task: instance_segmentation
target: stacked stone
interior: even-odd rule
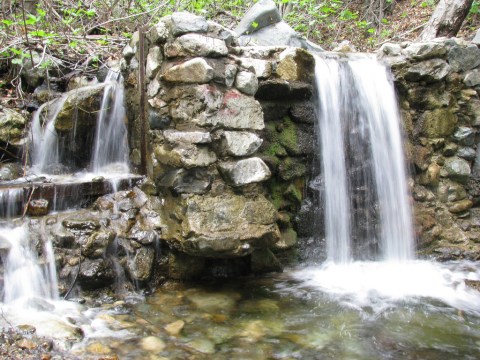
[[[290,183],[306,176],[306,165],[295,165],[291,157],[300,156],[304,161],[307,150],[297,143],[297,127],[291,119],[283,119],[279,124],[265,127],[263,106],[254,96],[274,107],[279,103],[304,100],[311,95],[311,84],[305,85],[301,81],[312,81],[301,66],[306,62],[313,64],[312,57],[302,50],[271,47],[249,48],[236,47],[234,33],[218,24],[188,13],[176,13],[162,19],[147,32],[145,41],[146,105],[146,116],[148,123],[148,171],[164,201],[166,225],[162,232],[162,240],[166,241],[171,249],[169,273],[173,277],[189,277],[185,270],[199,274],[210,259],[243,258],[253,271],[279,270],[281,266],[271,251],[282,241],[278,224],[282,222],[268,190],[278,169],[282,167],[283,181]],[[135,34],[131,42],[124,50],[123,68],[125,75],[133,163],[140,166],[140,109],[138,97],[139,35]],[[301,202],[303,181],[299,181],[293,191]],[[273,130],[284,142],[273,146]],[[296,239],[296,235],[288,243],[280,248],[294,246]],[[313,132],[310,118],[309,130],[303,130],[311,136]],[[269,154],[271,146],[282,152]],[[282,131],[288,132],[291,137],[281,136]],[[281,104],[282,112],[289,108]]]
[[[478,178],[480,174],[480,151],[478,136],[480,124],[480,50],[475,44],[471,44],[459,39],[438,39],[425,43],[385,44],[379,51],[380,57],[387,61],[392,67],[401,103],[405,125],[410,141],[410,157],[414,170],[414,192],[417,234],[421,247],[443,259],[462,258],[478,259],[480,252],[480,195]]]

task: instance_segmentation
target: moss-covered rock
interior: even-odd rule
[[[454,130],[457,123],[457,117],[452,110],[448,109],[435,109],[437,110],[427,111],[423,114],[422,120],[423,122],[423,133],[426,137],[431,138],[436,138],[448,136],[452,134]]]

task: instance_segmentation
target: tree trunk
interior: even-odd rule
[[[424,41],[433,39],[437,37],[453,37],[457,35],[465,18],[468,14],[472,4],[473,0],[440,0],[425,28],[424,29],[417,40]]]

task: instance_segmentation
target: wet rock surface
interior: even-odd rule
[[[442,261],[457,259],[477,259],[479,252],[477,240],[478,224],[478,172],[477,161],[473,155],[474,149],[478,154],[478,127],[476,121],[478,117],[476,106],[479,100],[476,73],[480,64],[478,58],[478,47],[458,39],[437,39],[430,42],[418,43],[396,46],[385,45],[380,51],[380,57],[392,64],[393,73],[399,92],[408,140],[408,146],[412,151],[410,160],[415,171],[412,175],[414,182],[419,186],[414,188],[416,232],[421,254],[428,254]]]

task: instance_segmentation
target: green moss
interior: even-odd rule
[[[286,149],[289,154],[296,155],[300,153],[298,145],[297,129],[296,125],[289,117],[285,117],[282,121],[282,129],[278,136],[280,144]]]
[[[305,175],[307,170],[305,164],[304,164],[296,158],[288,157],[283,160],[278,169],[280,178],[283,180],[288,181],[292,180],[292,179],[301,177]]]
[[[298,206],[301,204],[303,197],[301,189],[300,189],[292,183],[287,188],[284,194],[285,198],[287,199]]]
[[[287,153],[284,147],[278,143],[271,143],[266,149],[263,153],[268,156],[278,156],[283,157],[287,156]]]
[[[279,180],[271,179],[268,185],[269,187],[269,194],[272,202],[277,210],[285,206],[285,200],[283,195],[285,191],[286,185],[278,181]]]

